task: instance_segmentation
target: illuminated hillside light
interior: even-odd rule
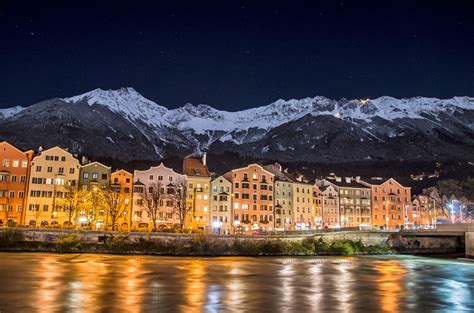
[[[369,98],[365,99],[360,99],[360,103],[362,104],[366,104],[371,100]]]

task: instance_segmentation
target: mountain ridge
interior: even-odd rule
[[[399,99],[387,96],[371,99],[335,100],[320,96],[286,100],[280,99],[267,105],[233,112],[216,109],[206,104],[186,104],[178,108],[170,109],[144,97],[131,86],[114,90],[105,90],[98,88],[77,96],[46,100],[24,108],[17,107],[0,110],[0,136],[29,148],[34,144],[62,144],[80,153],[86,153],[131,161],[144,158],[135,155],[139,151],[152,160],[204,150],[217,152],[230,151],[244,156],[289,161],[308,161],[341,162],[373,159],[378,160],[404,159],[425,160],[462,158],[471,160],[474,156],[474,98],[465,96],[446,99],[416,97]],[[113,145],[126,145],[119,148]]]

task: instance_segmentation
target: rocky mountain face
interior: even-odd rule
[[[129,162],[140,160],[153,161],[174,156],[182,156],[196,151],[223,152],[235,152],[242,156],[291,162],[296,161],[325,163],[370,160],[388,161],[393,160],[472,160],[474,156],[474,98],[456,97],[444,100],[420,97],[407,99],[384,97],[371,100],[333,100],[322,97],[306,98],[298,100],[279,100],[268,105],[236,112],[219,111],[209,106],[188,104],[176,109],[169,109],[145,98],[132,88],[122,88],[118,90],[105,90],[97,89],[81,95],[63,99],[58,98],[44,101],[25,108],[17,107],[0,110],[0,140],[6,140],[23,148],[36,149],[40,146],[47,147],[58,145],[69,148],[72,152],[87,155],[92,158],[113,159]]]

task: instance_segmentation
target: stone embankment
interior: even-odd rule
[[[260,236],[224,236],[168,233],[152,233],[134,232],[126,233],[107,231],[85,231],[54,229],[16,228],[2,228],[0,232],[7,244],[0,248],[5,251],[36,251],[51,251],[62,250],[56,246],[67,247],[63,252],[136,253],[190,255],[269,255],[356,254],[385,253],[393,252],[415,254],[435,254],[462,253],[467,250],[467,257],[474,255],[473,232],[453,227],[441,227],[437,230],[408,232],[369,231],[307,232]],[[21,239],[11,239],[13,230]],[[199,249],[194,249],[193,245],[198,245]],[[13,244],[15,240],[22,244]]]

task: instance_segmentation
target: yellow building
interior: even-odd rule
[[[111,189],[119,193],[119,200],[121,204],[120,209],[124,211],[120,216],[117,221],[118,229],[125,230],[130,230],[131,224],[132,210],[133,180],[133,175],[130,173],[122,169],[111,173]]]
[[[206,165],[206,155],[204,155],[202,161],[196,158],[190,157],[183,158],[183,171],[186,176],[187,190],[187,204],[191,209],[187,216],[185,225],[187,230],[196,231],[211,231],[211,228],[209,224],[209,212],[211,195],[210,180],[211,182],[210,174]]]
[[[77,186],[80,165],[78,160],[72,154],[65,150],[58,147],[54,147],[42,152],[32,160],[28,189],[27,208],[25,216],[25,223],[31,226],[43,226],[54,225],[58,226],[67,224],[69,220],[73,221],[73,217],[68,216],[61,207],[61,200],[65,195],[67,185],[73,186]]]
[[[312,200],[313,196],[312,190],[313,186],[309,184],[303,182],[297,181],[292,182],[293,210],[294,215],[293,220],[295,224],[294,230],[308,230],[314,228],[315,225],[314,220],[314,216]]]

